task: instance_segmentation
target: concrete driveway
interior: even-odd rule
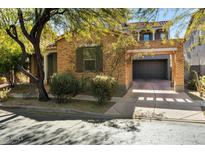
[[[170,85],[170,81],[166,80],[134,80],[132,87],[128,91],[126,95],[106,112],[106,114],[119,115],[124,115],[128,117],[139,118],[167,120],[183,121],[200,122],[205,123],[205,118],[203,113],[201,110],[201,106],[200,102],[194,102],[187,94],[183,92],[179,93],[174,91]]]
[[[136,98],[140,101],[144,100],[151,101],[158,101],[175,102],[191,102],[191,98],[185,93],[183,92],[179,93],[174,91],[172,87],[170,86],[171,84],[169,80],[135,80],[133,83],[132,87],[130,88],[128,92],[125,96],[126,97]]]

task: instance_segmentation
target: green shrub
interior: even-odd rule
[[[7,82],[7,81],[5,77],[0,77],[0,84],[3,84]]]
[[[0,91],[0,102],[6,101],[8,98],[8,94],[10,91],[10,89],[6,88]]]
[[[116,89],[117,83],[115,79],[111,77],[102,75],[97,75],[96,77],[91,80],[91,89],[94,96],[94,98],[95,96],[100,104],[101,104],[109,100],[111,100],[111,98],[113,95]]]
[[[87,77],[81,76],[80,80],[79,81],[80,89],[83,93],[84,92],[90,89],[90,77]]]
[[[194,79],[193,79],[189,81],[188,84],[188,89],[191,90],[197,90],[196,84],[196,80]]]
[[[205,94],[205,77],[203,76],[199,76],[197,72],[196,71],[192,71],[196,80],[196,85],[195,83],[197,91],[201,94],[199,95],[202,96]]]
[[[79,83],[77,79],[71,74],[67,73],[62,73],[64,74],[54,74],[51,78],[49,84],[50,88],[50,92],[57,98],[58,102],[64,101],[68,97],[75,96],[79,91]]]
[[[205,76],[202,76],[201,79],[201,81],[204,85],[205,83]]]

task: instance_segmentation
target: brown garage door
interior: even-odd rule
[[[133,79],[167,79],[167,60],[165,59],[161,60],[162,59],[158,60],[137,60],[133,61]]]

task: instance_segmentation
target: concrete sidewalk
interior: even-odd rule
[[[205,118],[204,114],[201,109],[201,104],[197,102],[191,104],[185,103],[181,103],[175,102],[171,103],[161,102],[155,102],[155,106],[153,108],[143,107],[135,107],[135,109],[133,113],[133,118],[143,118],[163,120],[185,121],[190,122],[198,122],[205,123]]]
[[[0,90],[4,88],[10,87],[9,86],[9,84],[5,84],[7,83],[3,84],[0,84]]]

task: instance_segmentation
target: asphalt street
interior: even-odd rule
[[[50,120],[40,120],[36,119],[31,116],[25,116],[4,110],[0,109],[0,144],[87,144],[91,145],[96,144],[175,144],[173,145],[182,144],[205,144],[205,124],[191,123],[178,122],[158,121],[142,121],[130,119],[101,120]],[[40,112],[35,114],[41,114]]]

